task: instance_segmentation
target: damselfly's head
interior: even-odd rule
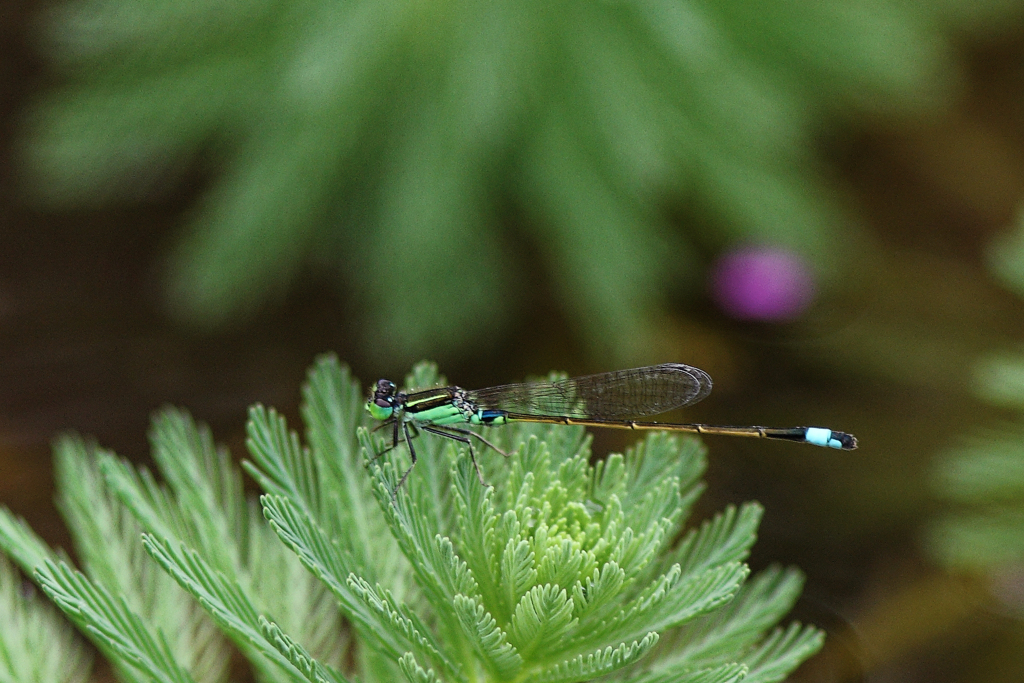
[[[395,410],[396,396],[396,385],[391,381],[384,379],[380,379],[374,386],[372,394],[365,407],[367,411],[373,419],[382,421],[390,418]]]

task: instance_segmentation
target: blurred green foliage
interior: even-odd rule
[[[945,453],[938,462],[933,477],[934,489],[952,508],[933,523],[928,532],[927,540],[933,555],[947,566],[976,571],[999,571],[1024,562],[1024,414],[1006,424],[983,431],[977,429],[967,441]],[[976,375],[981,395],[1004,405],[1024,408],[1024,355],[1014,357],[1002,355],[986,358],[977,365]]]
[[[993,240],[987,251],[987,264],[990,270],[1000,283],[1019,296],[1024,297],[1024,207],[1017,216],[1016,225],[1005,233]]]
[[[933,490],[951,507],[928,528],[927,541],[933,555],[945,565],[980,572],[1003,572],[1024,563],[1024,351],[987,352],[973,364],[973,392],[988,403],[1008,411],[1014,416],[995,427],[975,430],[961,445],[946,452],[939,460],[933,472]],[[992,242],[988,252],[989,269],[1002,284],[1019,295],[1024,295],[1024,213],[1020,214],[1017,226]]]
[[[566,317],[595,350],[624,360],[650,346],[648,327],[672,295],[691,293],[698,284],[702,255],[736,241],[763,241],[795,247],[821,268],[820,276],[838,278],[836,252],[848,247],[849,222],[822,175],[812,143],[826,121],[855,114],[920,114],[944,103],[958,81],[958,65],[944,27],[994,21],[1013,9],[1012,3],[780,0],[754,4],[692,0],[630,0],[622,2],[401,2],[382,0],[332,2],[207,0],[187,3],[78,0],[51,11],[44,43],[63,76],[63,84],[37,104],[28,120],[24,146],[31,187],[57,205],[95,205],[132,198],[149,198],[204,154],[216,168],[165,268],[171,308],[182,318],[207,327],[247,315],[284,292],[297,273],[311,267],[337,279],[359,313],[372,352],[403,357],[449,353],[493,334],[523,311],[517,292],[541,271]],[[681,232],[668,216],[685,207],[690,225]]]

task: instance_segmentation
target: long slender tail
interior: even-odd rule
[[[774,428],[758,426],[721,426],[701,424],[685,424],[633,421],[587,419],[558,416],[538,416],[509,413],[505,416],[508,421],[533,422],[623,429],[680,431],[700,434],[734,436],[809,443],[818,446],[846,450],[857,449],[857,439],[850,434],[819,427]]]

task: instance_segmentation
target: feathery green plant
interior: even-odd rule
[[[77,637],[51,605],[45,604],[38,595],[29,594],[17,571],[6,557],[0,555],[0,680],[4,683],[86,683],[91,667],[91,658]]]
[[[334,358],[324,358],[311,370],[302,408],[306,446],[275,411],[256,406],[250,412],[248,470],[265,490],[260,509],[243,495],[238,471],[204,428],[179,410],[164,410],[154,420],[153,453],[164,482],[76,437],[62,438],[57,447],[61,505],[77,542],[83,573],[49,550],[6,510],[0,516],[0,544],[114,664],[121,681],[226,681],[229,642],[242,652],[262,681],[344,682],[351,675],[365,681],[515,681],[576,682],[604,676],[611,681],[712,683],[779,681],[822,645],[822,632],[799,624],[776,626],[798,595],[803,581],[797,571],[771,568],[750,580],[743,561],[754,541],[762,510],[756,503],[730,509],[684,534],[689,511],[702,490],[703,450],[697,440],[655,433],[633,448],[590,466],[589,439],[579,427],[510,424],[495,437],[511,455],[480,458],[490,487],[481,486],[467,452],[442,439],[421,439],[422,458],[404,487],[392,495],[407,456],[398,448],[374,460],[383,444],[362,426],[362,391]],[[410,386],[431,386],[440,380],[433,365],[420,364],[409,379]]]
[[[699,287],[699,255],[743,239],[787,245],[823,266],[820,277],[839,279],[848,221],[823,182],[813,143],[827,121],[854,112],[924,112],[949,98],[959,67],[943,25],[960,29],[978,16],[993,24],[1016,11],[1009,2],[910,3],[880,0],[853,5],[822,0],[773,0],[752,4],[687,0],[629,0],[625,2],[397,2],[390,0],[278,2],[71,0],[49,12],[45,45],[66,84],[36,106],[26,124],[25,148],[32,189],[68,205],[96,205],[119,195],[149,196],[205,149],[222,167],[199,202],[168,266],[168,294],[180,315],[210,326],[250,312],[284,291],[297,272],[311,265],[341,281],[364,320],[355,330],[389,330],[366,340],[369,351],[393,358],[424,350],[446,352],[486,338],[515,311],[512,293],[528,285],[518,271],[538,255],[561,307],[587,344],[606,346],[604,357],[634,355],[648,342],[649,322],[667,306],[665,295]],[[682,203],[708,215],[680,233],[665,216]],[[499,230],[503,217],[522,212],[523,232],[513,237]],[[393,295],[391,275],[429,285]]]

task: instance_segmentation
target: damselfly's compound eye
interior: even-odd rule
[[[392,405],[396,389],[396,385],[391,381],[384,379],[380,379],[376,384],[372,399],[381,406]]]

